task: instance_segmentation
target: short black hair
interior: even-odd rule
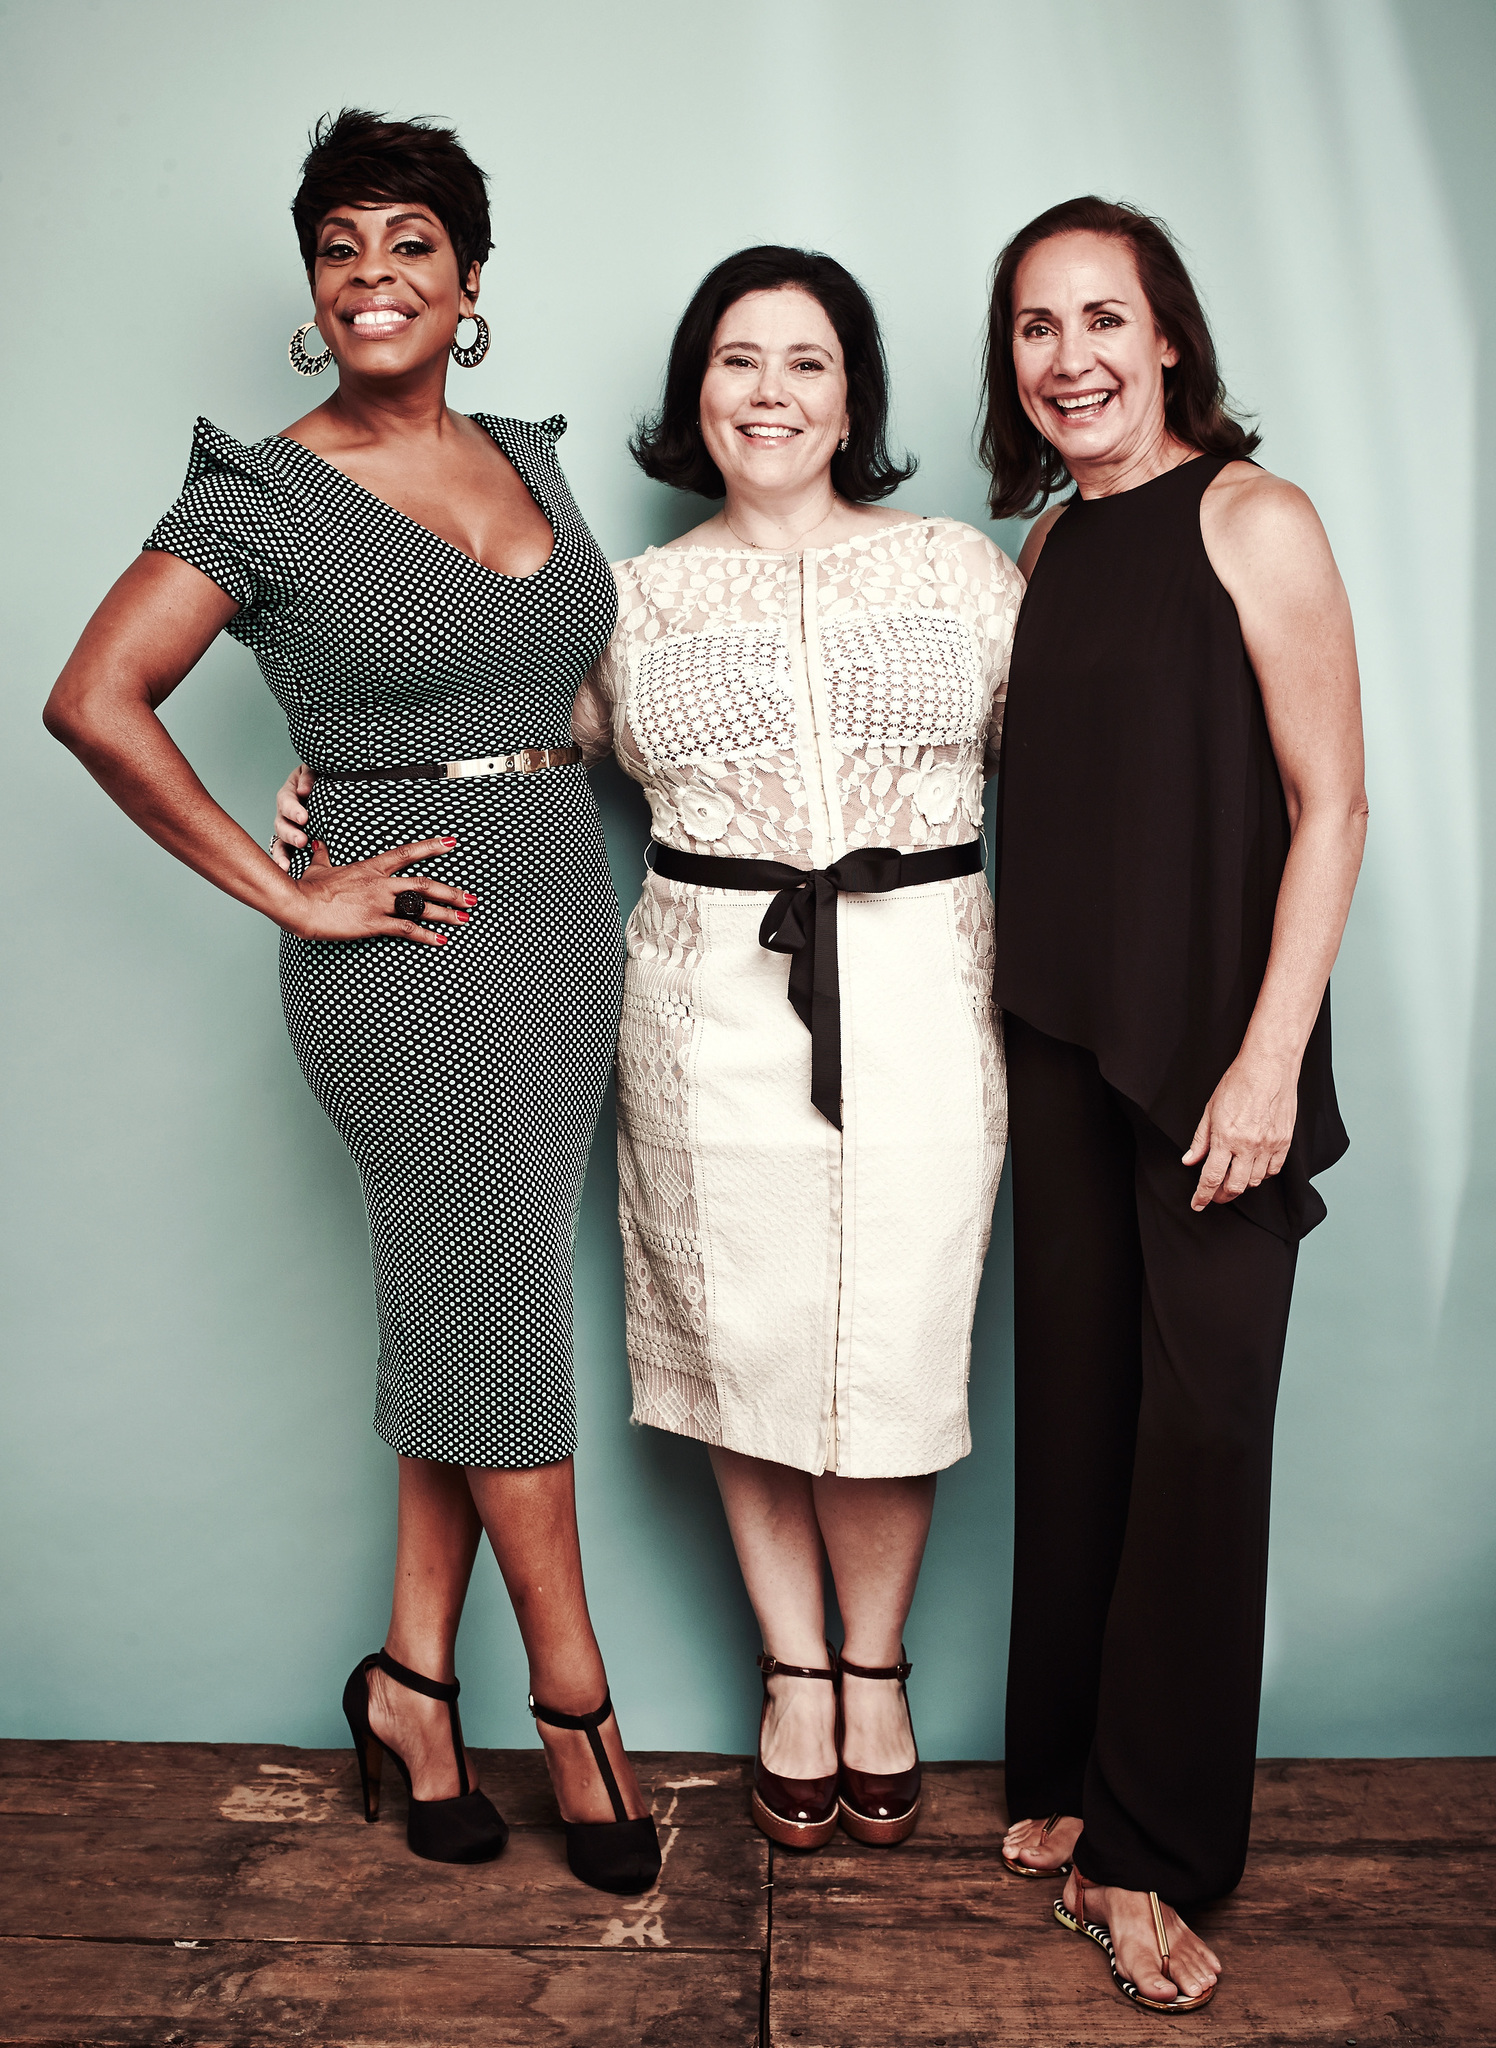
[[[324,113],[311,132],[300,185],[291,208],[306,271],[314,273],[318,225],[335,206],[407,200],[423,203],[436,215],[453,243],[460,279],[464,284],[471,264],[485,262],[493,244],[485,173],[471,160],[454,131],[426,118],[400,122],[365,110],[345,108],[335,117]]]
[[[716,327],[728,308],[749,293],[796,286],[816,299],[832,324],[844,354],[848,389],[849,445],[832,456],[830,481],[841,497],[857,504],[883,499],[914,473],[916,461],[894,462],[887,447],[888,385],[886,361],[876,313],[866,292],[844,267],[825,254],[773,244],[738,250],[704,276],[681,319],[670,349],[662,402],[656,414],[639,422],[629,448],[635,460],[649,477],[710,499],[725,496],[725,481],[707,451],[698,423],[700,392]]]

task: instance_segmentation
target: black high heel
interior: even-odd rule
[[[467,1865],[492,1860],[502,1852],[508,1840],[509,1828],[485,1793],[470,1787],[457,1703],[459,1684],[434,1681],[398,1663],[383,1649],[362,1659],[348,1678],[342,1699],[359,1764],[366,1823],[378,1819],[383,1756],[388,1750],[410,1791],[411,1771],[399,1754],[372,1731],[369,1723],[367,1673],[375,1667],[409,1690],[447,1703],[460,1789],[456,1797],[427,1801],[408,1798],[407,1842],[413,1853],[428,1860]]]
[[[596,1711],[577,1717],[539,1705],[531,1694],[527,1705],[538,1724],[585,1732],[615,1814],[614,1822],[594,1823],[563,1820],[566,1833],[568,1862],[573,1874],[590,1887],[629,1897],[649,1891],[658,1879],[662,1862],[655,1822],[651,1816],[630,1819],[598,1729],[613,1712],[610,1695]]]

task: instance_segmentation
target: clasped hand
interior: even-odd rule
[[[1297,1105],[1297,1070],[1243,1051],[1228,1069],[1207,1104],[1183,1163],[1187,1166],[1201,1165],[1200,1175],[1190,1206],[1197,1213],[1214,1203],[1227,1203],[1282,1169],[1295,1128]]]

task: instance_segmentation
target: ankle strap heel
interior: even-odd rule
[[[809,1850],[822,1846],[835,1831],[837,1816],[837,1775],[805,1780],[771,1771],[763,1761],[762,1734],[770,1700],[769,1679],[776,1676],[828,1681],[836,1692],[840,1686],[835,1654],[827,1644],[829,1664],[826,1668],[792,1666],[764,1652],[755,1659],[763,1681],[759,1742],[755,1760],[752,1807],[755,1823],[770,1840],[789,1848]]]
[[[509,1828],[486,1794],[470,1785],[458,1709],[459,1683],[433,1680],[401,1664],[382,1649],[362,1659],[350,1675],[344,1690],[343,1705],[359,1764],[366,1822],[378,1819],[381,1769],[385,1751],[394,1759],[408,1791],[407,1842],[413,1853],[427,1860],[461,1864],[485,1862],[499,1855],[507,1844]],[[368,1674],[376,1669],[407,1690],[446,1703],[460,1792],[454,1797],[426,1802],[413,1797],[410,1769],[399,1753],[371,1730],[368,1707]]]
[[[574,1875],[586,1885],[617,1895],[636,1896],[652,1889],[659,1878],[662,1861],[656,1826],[651,1815],[631,1820],[599,1730],[614,1712],[609,1693],[597,1710],[574,1716],[539,1704],[531,1694],[527,1708],[539,1725],[585,1733],[615,1817],[612,1822],[592,1823],[563,1819],[567,1840],[568,1863]]]
[[[887,1846],[903,1841],[915,1828],[922,1799],[922,1777],[906,1682],[913,1668],[901,1644],[900,1662],[889,1666],[865,1667],[837,1654],[838,1673],[861,1679],[897,1682],[917,1755],[913,1767],[897,1773],[869,1773],[839,1761],[838,1800],[841,1824],[846,1833],[865,1844]],[[839,1727],[844,1729],[844,1709]]]

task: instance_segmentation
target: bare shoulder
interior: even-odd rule
[[[1064,512],[1067,500],[1049,507],[1035,520],[1029,531],[1019,556],[1017,567],[1025,582],[1029,581],[1049,533]]]
[[[1248,461],[1229,462],[1207,488],[1201,501],[1201,534],[1216,573],[1230,586],[1231,573],[1250,574],[1255,567],[1278,567],[1294,556],[1328,554],[1328,539],[1310,498],[1300,487]]]

